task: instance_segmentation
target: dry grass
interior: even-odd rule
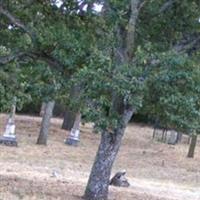
[[[47,147],[35,145],[40,126],[41,118],[37,117],[17,116],[16,125],[17,123],[17,135],[19,147],[15,148],[3,146],[0,146],[0,200],[16,200],[20,199],[29,200],[80,200],[84,190],[99,142],[99,135],[91,133],[91,125],[86,125],[81,127],[81,140],[80,144],[77,148],[66,146],[63,142],[66,136],[67,132],[60,129],[62,120],[53,118]],[[131,187],[127,189],[111,187],[109,199],[114,200],[200,200],[200,145],[198,144],[196,151],[196,157],[193,159],[186,158],[188,147],[185,143],[174,146],[163,144],[151,140],[152,128],[136,124],[131,124],[127,129],[120,152],[113,169],[113,173],[122,169],[127,169],[127,176],[131,183]],[[6,121],[6,115],[1,114],[0,117],[0,132],[3,132]],[[52,177],[52,171],[56,171],[58,177]]]

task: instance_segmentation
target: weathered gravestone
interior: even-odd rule
[[[3,136],[0,137],[0,144],[3,144],[9,146],[17,146],[17,141],[15,131],[15,115],[16,107],[14,103],[12,106],[12,108],[11,113],[8,119],[5,130]]]
[[[69,135],[65,141],[65,144],[74,146],[78,146],[80,133],[80,129],[81,117],[81,113],[78,112],[76,115],[74,124],[72,129],[71,130]]]
[[[166,142],[167,133],[167,129],[163,128],[154,128],[153,135],[153,139],[154,139],[161,142]]]
[[[173,130],[168,130],[167,133],[167,140],[166,138],[167,142],[166,140],[167,144],[176,145],[174,144],[178,143],[179,137],[179,133],[177,131]]]
[[[173,129],[169,129],[162,127],[157,124],[155,127],[154,125],[153,138],[154,139],[158,141],[172,145],[174,145],[178,143],[180,140],[181,142],[182,137],[182,133],[178,132],[177,131]]]
[[[116,173],[112,179],[111,178],[110,185],[111,185],[119,187],[129,187],[130,185],[130,184],[126,178],[125,176],[126,172],[125,169],[124,171],[118,172]]]
[[[66,144],[74,146],[77,146],[79,142],[79,140],[80,130],[76,129],[71,129],[70,133],[68,137],[65,141],[65,145]]]

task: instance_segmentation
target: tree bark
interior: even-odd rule
[[[73,127],[76,115],[77,114],[71,111],[67,108],[64,115],[64,121],[63,119],[62,129],[64,129],[70,131]],[[71,88],[70,93],[70,97],[73,102],[73,99],[75,99],[79,97],[80,90],[80,86],[78,85],[73,85]]]
[[[53,112],[53,110],[55,103],[54,101],[50,101],[46,103],[44,114],[42,120],[40,132],[39,136],[37,140],[37,144],[44,145],[48,144],[47,143],[48,134],[49,132],[50,122]]]
[[[181,143],[182,139],[182,133],[180,132],[179,131],[177,135],[177,139],[176,143]]]
[[[112,166],[113,164],[119,149],[121,143],[121,139],[123,135],[123,131],[122,130],[120,134],[113,135],[113,133],[106,132],[102,133],[100,146],[99,147],[94,164],[92,168],[92,171],[89,178],[88,184],[86,188],[85,195],[85,199],[90,200],[106,200],[108,195],[108,189],[109,185]]]
[[[192,137],[190,144],[190,145],[187,157],[189,158],[193,158],[194,156],[195,149],[197,141],[197,134],[193,134]]]
[[[125,111],[122,117],[121,122],[117,129],[112,132],[104,131],[102,132],[100,145],[96,155],[95,161],[92,168],[91,172],[85,192],[84,198],[87,200],[107,200],[108,196],[108,190],[110,181],[110,177],[113,164],[119,150],[121,143],[125,130],[126,127],[133,114],[134,110],[130,109]]]
[[[63,124],[62,125],[62,129],[70,131],[72,129],[75,119],[75,113],[67,109],[66,110],[64,116]]]

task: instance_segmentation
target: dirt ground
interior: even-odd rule
[[[63,141],[68,133],[60,128],[62,123],[61,119],[53,118],[47,147],[35,145],[39,130],[41,119],[38,117],[22,116],[16,116],[16,130],[19,147],[12,147],[0,146],[0,200],[81,200],[98,145],[99,141],[99,135],[92,133],[91,125],[87,124],[81,127],[81,139],[79,147],[72,147],[65,145]],[[117,171],[124,169],[127,171],[127,177],[131,184],[130,188],[120,188],[110,187],[109,200],[200,200],[200,141],[198,143],[194,160],[186,157],[188,149],[188,145],[184,143],[173,146],[152,141],[152,128],[150,127],[138,124],[130,124],[126,131],[122,146],[113,168],[113,174]],[[3,134],[7,116],[1,113],[0,118],[0,134]]]

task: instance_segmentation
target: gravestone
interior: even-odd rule
[[[17,146],[17,141],[15,133],[15,125],[13,119],[12,121],[12,117],[9,117],[8,121],[6,125],[5,131],[3,135],[3,136],[0,137],[0,144],[3,144],[7,146]]]
[[[167,144],[172,144],[173,145],[177,143],[177,141],[178,133],[174,130],[169,130],[167,133]]]
[[[166,142],[167,133],[167,129],[165,128],[154,128],[153,135],[153,139],[157,140],[155,141]]]
[[[70,133],[68,137],[65,141],[65,145],[66,144],[74,146],[77,146],[79,142],[79,140],[80,130],[78,129],[71,129]]]
[[[76,115],[73,127],[70,132],[69,136],[68,137],[65,141],[65,144],[74,146],[78,146],[80,133],[80,128],[81,118],[81,114],[79,111]]]
[[[16,105],[16,99],[14,96],[13,103],[11,108],[11,112],[7,122],[3,136],[0,137],[0,144],[2,144],[8,146],[17,146],[17,141],[15,131],[15,121]]]
[[[111,178],[110,185],[111,185],[119,187],[129,187],[130,185],[130,184],[126,178],[125,176],[126,172],[124,169],[123,171],[119,172],[116,173],[112,179]]]

